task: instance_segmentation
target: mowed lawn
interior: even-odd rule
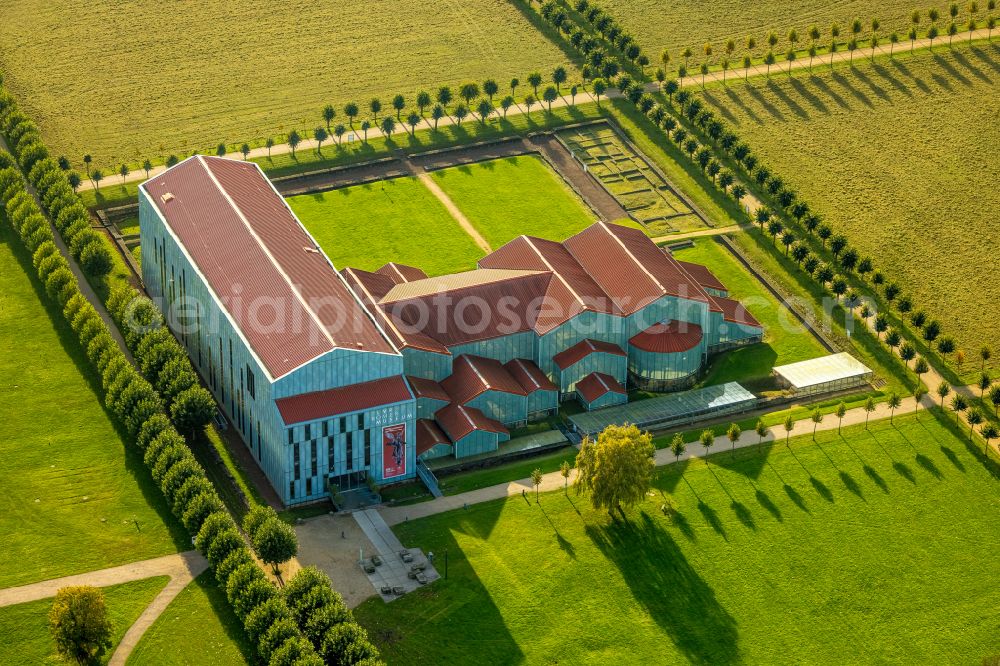
[[[0,588],[109,567],[190,548],[190,542],[172,517],[134,446],[127,448],[98,400],[99,379],[92,373],[74,335],[57,312],[45,309],[40,300],[46,296],[24,271],[33,269],[18,246],[6,220],[0,221],[0,338],[4,345],[0,360],[0,404],[4,405],[0,428],[0,527],[4,542],[0,550]]]
[[[710,467],[699,461],[662,469],[656,492],[628,514],[628,524],[610,522],[607,513],[591,510],[588,497],[558,491],[541,495],[541,506],[517,496],[399,525],[395,529],[404,544],[435,552],[439,570],[447,548],[450,577],[389,604],[372,598],[354,611],[391,663],[461,664],[474,653],[478,662],[494,664],[681,663],[975,663],[1000,652],[1000,610],[990,594],[1000,586],[995,547],[1000,539],[1000,483],[966,445],[929,413],[873,423],[870,432],[860,426],[794,440],[789,451],[781,442],[762,455],[752,447],[731,458],[728,451],[713,456]],[[680,517],[669,521],[660,508],[670,500]]]
[[[41,664],[69,664],[56,654],[54,643],[48,626],[48,615],[53,602],[51,598],[0,608],[0,634],[5,638],[0,643],[0,662],[6,666],[37,666]],[[106,664],[126,632],[169,581],[169,577],[161,576],[103,588],[105,602],[112,625],[112,648],[105,653],[99,663]]]
[[[133,651],[127,663],[131,666],[153,666],[182,665],[202,663],[209,654],[214,666],[243,666],[250,663],[251,648],[241,626],[226,598],[225,591],[219,588],[211,571],[206,571],[181,591],[147,631]]]
[[[704,383],[709,385],[735,381],[751,382],[768,378],[774,366],[820,357],[828,353],[817,340],[724,246],[710,238],[693,240],[694,246],[673,252],[674,258],[707,266],[728,288],[730,297],[740,302],[764,327],[764,339],[762,343],[730,351],[713,359]]]
[[[220,142],[258,141],[296,129],[309,133],[321,123],[320,111],[327,102],[340,109],[351,100],[366,108],[371,97],[379,96],[388,110],[392,96],[402,94],[411,102],[421,89],[436,93],[439,86],[495,78],[504,88],[514,75],[524,81],[533,69],[548,76],[557,65],[567,66],[578,81],[568,56],[543,36],[515,4],[505,0],[465,0],[461,3],[407,5],[396,0],[376,0],[359,5],[345,1],[243,2],[237,8],[222,0],[207,0],[182,6],[150,0],[102,0],[72,7],[39,0],[0,0],[0,64],[25,111],[41,125],[51,151],[66,154],[78,164],[85,152],[94,155],[94,166],[115,173],[121,161],[163,160],[168,154],[210,149]]]
[[[352,267],[364,270],[374,270],[391,261],[421,268],[431,276],[472,269],[483,253],[428,188],[416,178],[404,177],[319,193],[296,196],[287,200],[292,209],[338,269]]]
[[[817,71],[815,76],[779,77],[710,90],[706,98],[771,168],[785,178],[836,231],[843,231],[862,254],[870,254],[890,279],[900,282],[919,307],[927,311],[972,359],[983,345],[1000,348],[1000,283],[988,276],[1000,253],[1000,235],[996,231],[996,213],[1000,208],[1000,189],[995,185],[1000,159],[996,146],[1000,143],[1000,45],[958,46],[952,51],[940,46],[933,52],[885,61],[856,63],[855,70]],[[964,370],[978,374],[978,363],[968,363]]]
[[[672,57],[671,68],[683,63],[682,51],[689,46],[694,53],[690,63],[699,64],[704,60],[702,48],[706,42],[713,43],[715,50],[714,62],[721,60],[727,39],[735,39],[738,58],[729,58],[734,63],[741,63],[748,36],[754,36],[758,45],[754,51],[754,57],[763,57],[768,49],[766,38],[770,32],[775,32],[780,40],[773,51],[780,58],[789,49],[788,30],[796,29],[799,37],[798,48],[808,48],[808,28],[817,24],[823,35],[820,44],[827,45],[830,40],[830,25],[835,22],[839,24],[842,42],[848,39],[850,23],[855,17],[861,20],[867,36],[872,18],[878,18],[881,24],[880,35],[884,42],[892,31],[897,31],[904,41],[910,26],[910,13],[918,7],[923,15],[923,27],[927,26],[926,10],[932,6],[938,9],[942,17],[947,17],[947,2],[918,3],[894,0],[876,4],[868,0],[846,0],[835,3],[818,0],[746,2],[741,0],[722,0],[718,2],[663,2],[659,0],[615,0],[611,12],[636,38],[652,59],[658,62],[662,48],[668,48]],[[959,25],[963,28],[967,20],[967,15]],[[960,3],[964,16],[965,5]],[[689,66],[691,72],[697,67]]]
[[[521,235],[530,235],[550,240],[561,241],[594,223],[598,218],[586,205],[541,158],[529,154],[440,170],[433,173],[432,177],[494,249]]]

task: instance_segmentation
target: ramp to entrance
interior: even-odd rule
[[[378,555],[381,562],[378,566],[372,565],[366,573],[375,590],[385,602],[390,602],[402,595],[440,578],[432,563],[420,549],[408,549],[404,547],[377,511],[372,508],[353,513],[354,518],[378,553],[358,553],[362,559],[359,564],[371,563],[372,555]],[[419,571],[423,580],[413,577]]]

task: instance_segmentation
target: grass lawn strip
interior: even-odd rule
[[[24,271],[32,267],[6,221],[0,222],[0,261],[6,268],[0,275],[0,337],[10,345],[0,357],[0,402],[14,406],[0,422],[0,481],[5,489],[0,504],[0,533],[6,534],[0,554],[0,588],[104,568],[179,551],[186,541],[134,447],[125,447],[121,435],[109,420],[98,399],[99,379],[93,374],[61,314],[53,310],[41,288]]]
[[[710,268],[728,288],[730,297],[741,302],[755,318],[762,323],[765,331],[763,343],[730,351],[713,360],[704,383],[710,385],[736,381],[751,384],[769,379],[772,367],[823,356],[828,353],[811,333],[786,310],[763,285],[724,247],[710,238],[694,240],[694,247],[673,252],[674,258],[704,265]]]

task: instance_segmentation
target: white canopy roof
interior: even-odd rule
[[[873,373],[869,368],[847,353],[838,353],[801,362],[775,367],[774,373],[784,379],[792,386],[799,389],[840,380],[864,376]]]

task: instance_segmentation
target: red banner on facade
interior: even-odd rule
[[[405,445],[406,427],[405,423],[382,427],[383,463],[383,479],[387,479],[406,475],[406,449]]]

